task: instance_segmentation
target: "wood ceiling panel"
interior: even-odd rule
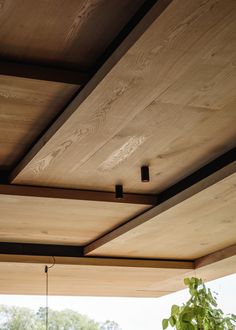
[[[88,244],[87,243],[141,212],[150,207],[146,205],[130,204],[124,204],[109,202],[104,202],[73,200],[33,197],[2,195],[0,197],[0,226],[1,230],[0,235],[0,241],[7,242],[44,243],[78,245]]]
[[[79,86],[50,82],[45,82],[37,80],[30,80],[22,78],[0,76],[0,167],[11,167],[24,154],[41,132],[46,128],[48,124],[66,104],[68,100],[77,90]]]
[[[126,265],[118,259],[102,259],[86,258],[83,260],[80,258],[61,258],[55,257],[56,265],[50,269],[50,284],[49,295],[94,296],[147,297],[157,297],[169,294],[184,288],[183,279],[186,277],[197,276],[202,278],[207,282],[236,272],[236,261],[235,255],[194,270],[191,270],[191,266],[185,265],[179,261],[179,269],[172,266],[167,266],[167,261],[163,269],[162,261],[155,261],[152,266],[142,265],[137,261],[135,266],[129,266],[129,261],[126,259]],[[52,257],[40,257],[0,255],[0,294],[45,294],[45,280],[44,265],[52,263]]]
[[[87,255],[100,256],[104,255],[109,256],[151,258],[195,259],[232,245],[236,243],[236,221],[235,217],[236,207],[236,173],[198,193],[173,207],[154,217],[150,220],[111,240],[96,248],[94,245],[94,250]]]
[[[116,183],[122,182],[125,190],[132,192],[159,192],[192,172],[234,146],[236,139],[235,125],[236,120],[234,87],[236,83],[236,72],[235,63],[236,46],[234,37],[236,30],[236,2],[232,0],[222,1],[190,1],[174,0],[164,12],[148,29],[82,103],[79,95],[70,108],[77,109],[44,146],[23,162],[22,170],[12,182],[20,184],[30,184],[104,190],[113,190]],[[151,183],[140,183],[140,167],[144,164],[150,164]]]
[[[73,265],[55,265],[50,271],[50,284],[49,295],[91,296],[116,296],[125,297],[129,296],[140,297],[158,297],[172,292],[171,289],[171,282],[168,290],[163,291],[161,287],[161,282],[168,278],[171,281],[171,277],[178,276],[183,277],[187,270],[185,269],[166,269],[144,268],[134,267],[130,268],[124,267]],[[16,263],[9,263],[5,262],[0,264],[0,294],[45,294],[45,281],[44,264]],[[155,290],[149,288],[155,283],[156,286]]]
[[[225,259],[217,262],[216,263],[205,266],[199,269],[196,269],[193,271],[186,272],[185,277],[192,277],[192,276],[196,277],[201,278],[206,282],[210,281],[227,276],[231,275],[236,273],[236,257],[235,255]],[[178,291],[186,288],[186,287],[183,282],[184,277],[182,275],[179,275],[172,277],[171,280],[167,279],[166,281],[162,281],[161,284],[163,292],[169,289],[171,283],[171,289],[174,291]],[[157,285],[154,282],[150,289],[155,290]]]
[[[144,0],[111,0],[107,1],[103,0],[72,0],[68,1],[60,0],[38,1],[5,0],[1,4],[0,35],[0,56],[4,58],[19,60],[27,62],[38,62],[56,65],[76,66],[85,70],[90,69],[104,52],[112,41],[144,2]]]
[[[57,170],[61,165],[56,162],[51,167],[55,169],[54,175],[47,166],[51,159],[48,155],[37,163],[35,167],[28,168],[27,175],[31,169],[36,169],[36,177],[30,174],[32,179],[25,182],[41,184],[41,176],[51,186],[51,179],[54,185],[79,187],[83,189],[92,189],[113,191],[115,183],[123,183],[125,191],[157,193],[192,173],[194,169],[200,168],[204,164],[233,147],[236,142],[236,113],[235,109],[236,103],[219,111],[205,110],[191,106],[182,106],[171,104],[158,103],[154,102],[140,113],[105,145],[83,164],[75,163],[75,155],[69,155],[73,157],[70,164],[74,164],[70,172],[62,178],[58,177]],[[145,164],[149,165],[151,179],[149,183],[142,183],[140,177],[140,167]],[[24,182],[24,174],[20,174],[14,182],[19,183]],[[46,173],[50,173],[50,177],[47,181]],[[72,177],[77,180],[72,182]],[[77,145],[80,149],[80,141]]]

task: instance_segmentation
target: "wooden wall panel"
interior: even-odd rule
[[[48,124],[67,103],[68,99],[76,92],[79,86],[71,85],[66,85],[61,83],[47,82],[36,80],[12,77],[0,76],[0,167],[11,167],[27,150],[41,132],[46,128]]]
[[[0,35],[0,53],[1,57],[28,62],[39,62],[48,64],[78,67],[85,70],[89,70],[96,62],[112,41],[124,26],[144,2],[144,0],[75,0],[66,1],[62,0],[36,1],[27,0],[22,2],[21,0],[5,0],[1,2]]]
[[[87,255],[100,256],[104,255],[109,256],[149,258],[195,259],[229,246],[236,243],[236,221],[235,217],[236,207],[236,192],[235,188],[236,182],[236,173],[230,176],[182,202],[122,235],[96,248]]]
[[[44,243],[78,245],[86,244],[116,226],[141,212],[151,206],[132,204],[123,204],[108,202],[83,201],[75,200],[60,199],[32,197],[0,195],[0,241],[7,242]]]
[[[69,108],[76,108],[77,100],[80,105],[67,121],[32,159],[25,160],[29,162],[12,182],[20,184],[33,184],[104,190],[112,190],[116,182],[123,182],[125,190],[133,192],[159,192],[187,175],[234,146],[236,139],[235,124],[236,120],[234,87],[236,83],[236,71],[234,66],[236,46],[234,37],[236,29],[236,2],[232,0],[189,1],[175,0],[168,7],[85,100],[81,103],[80,95]],[[151,183],[140,183],[140,167],[144,164],[150,164]]]

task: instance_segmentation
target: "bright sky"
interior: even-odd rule
[[[161,322],[163,318],[168,317],[172,304],[180,304],[186,300],[189,296],[187,291],[183,290],[160,298],[108,298],[86,297],[49,297],[49,307],[53,309],[60,310],[67,308],[83,313],[100,322],[104,321],[108,319],[116,321],[121,326],[122,330],[162,330]],[[236,314],[236,274],[207,283],[207,286],[218,293],[218,303],[225,313],[232,313]],[[37,310],[40,306],[45,306],[45,297],[41,296],[30,296],[0,295],[0,304],[22,306]]]

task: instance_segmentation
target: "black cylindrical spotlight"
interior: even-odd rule
[[[121,185],[116,185],[115,188],[115,197],[118,199],[122,199],[123,197],[123,186]]]
[[[147,166],[142,166],[141,169],[141,181],[144,182],[149,182],[150,180],[149,171],[149,167]]]

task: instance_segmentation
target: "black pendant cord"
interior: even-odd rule
[[[48,297],[49,289],[48,291],[49,285],[49,283],[48,270],[54,266],[55,264],[55,258],[53,257],[52,256],[53,260],[53,264],[50,266],[45,265],[47,266],[45,266],[46,282],[46,305],[45,322],[45,329],[48,330]]]

